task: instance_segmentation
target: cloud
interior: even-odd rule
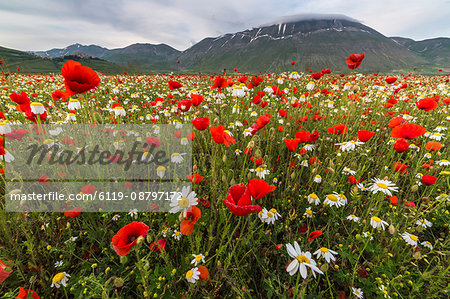
[[[426,6],[422,0],[399,1],[385,0],[302,0],[298,1],[288,0],[232,0],[222,1],[198,0],[174,0],[156,1],[134,0],[14,0],[0,3],[0,32],[2,46],[24,50],[44,50],[54,47],[63,47],[76,42],[84,44],[96,44],[110,48],[123,47],[135,42],[166,43],[180,50],[185,49],[204,38],[243,30],[263,24],[274,23],[287,18],[300,17],[305,18],[307,13],[342,14],[362,21],[367,25],[388,36],[401,36],[419,39],[438,36],[450,36],[450,19],[447,12],[450,11],[450,3],[446,0],[427,0]]]

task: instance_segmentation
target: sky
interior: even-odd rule
[[[134,43],[165,43],[179,50],[184,50],[206,37],[214,37],[223,34],[236,32],[282,20],[289,16],[301,14],[342,14],[357,20],[387,36],[398,36],[412,38],[416,40],[439,37],[450,37],[450,0],[271,0],[228,0],[222,1],[206,0],[19,0],[1,0],[0,5],[0,46],[21,50],[48,50],[54,48],[62,48],[75,43],[86,45],[94,44],[111,49],[124,47]]]

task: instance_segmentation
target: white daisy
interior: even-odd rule
[[[334,144],[339,146],[340,150],[344,152],[349,151],[354,151],[356,148],[357,147],[364,143],[359,141],[355,141],[351,140],[351,141],[340,143]]]
[[[370,225],[374,228],[380,228],[380,227],[384,230],[386,225],[387,227],[389,224],[385,221],[381,220],[379,217],[373,216],[372,218],[371,216]]]
[[[258,167],[255,169],[250,169],[251,172],[255,172],[256,176],[262,179],[264,179],[266,175],[270,174],[270,171],[269,170],[262,167]]]
[[[361,289],[360,288],[356,288],[352,287],[353,294],[359,299],[362,299],[363,297],[363,293]]]
[[[185,212],[186,213],[189,207],[193,206],[198,204],[198,199],[196,198],[196,194],[194,191],[190,191],[191,186],[183,186],[182,191],[182,193],[178,192],[174,194],[171,200],[170,206],[172,207],[169,211],[169,213],[177,213],[181,211]]]
[[[261,220],[269,224],[274,224],[274,222],[280,218],[278,217],[282,217],[281,216],[277,211],[277,210],[273,208],[268,211],[266,209],[266,212],[261,215]]]
[[[416,225],[420,226],[424,228],[427,228],[432,226],[432,223],[429,221],[425,219],[420,219],[416,221]]]
[[[356,173],[356,171],[354,171],[347,167],[344,167],[343,171],[342,169],[342,174],[347,175],[355,175]]]
[[[316,258],[323,257],[328,262],[326,263],[330,263],[330,260],[334,261],[337,259],[333,256],[335,255],[339,254],[338,253],[334,251],[324,247],[322,247],[315,252],[314,253],[316,256]]]
[[[181,232],[180,232],[176,230],[174,230],[174,234],[173,232],[172,237],[178,241],[178,239],[179,241],[182,235]]]
[[[314,213],[309,206],[308,208],[306,208],[305,212],[306,213],[302,214],[308,218],[312,218]]]
[[[322,181],[322,177],[320,175],[316,175],[313,180],[314,180],[315,183],[321,183]]]
[[[191,264],[194,264],[194,266],[198,266],[196,265],[201,262],[204,263],[205,263],[205,259],[204,261],[205,256],[202,254],[193,254],[191,255],[195,258],[191,261]]]
[[[324,204],[326,204],[330,206],[330,207],[335,206],[338,208],[344,206],[347,202],[346,198],[342,195],[337,193],[338,192],[333,192],[333,194],[328,194],[325,199],[324,202]]]
[[[431,251],[433,248],[433,247],[431,243],[432,242],[427,241],[423,241],[425,242],[420,243],[421,245],[430,249]]]
[[[372,191],[373,194],[376,194],[377,192],[381,192],[387,195],[392,196],[392,195],[391,191],[396,192],[397,192],[399,188],[394,185],[391,181],[387,180],[383,180],[376,178],[375,179],[371,179],[375,182],[370,186],[369,191]]]
[[[443,160],[436,161],[436,164],[440,166],[450,166],[450,161],[448,160],[443,159]]]
[[[316,277],[316,272],[323,275],[323,272],[316,266],[316,262],[311,258],[311,252],[302,252],[297,242],[294,242],[294,245],[286,244],[287,251],[290,256],[294,258],[288,266],[286,270],[292,277],[300,269],[301,278],[306,279],[307,277],[307,266],[311,269],[313,276]]]
[[[319,198],[315,193],[312,193],[308,195],[307,199],[310,204],[313,204],[313,202],[316,206],[320,204],[321,202]]]
[[[59,288],[62,284],[62,286],[66,287],[67,282],[70,277],[70,275],[65,272],[61,272],[59,273],[58,273],[53,277],[51,287],[54,287]]]
[[[352,214],[352,215],[347,216],[347,218],[345,219],[356,222],[357,224],[360,220],[360,218]]]
[[[199,281],[200,273],[200,272],[197,267],[195,268],[190,269],[192,270],[187,271],[186,276],[187,281],[191,283],[195,283],[198,279]]]
[[[406,241],[405,242],[413,246],[417,246],[418,242],[418,237],[412,234],[406,232],[402,234],[402,238]]]

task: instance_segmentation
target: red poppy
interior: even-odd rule
[[[59,90],[55,90],[57,91],[52,92],[51,96],[52,96],[53,101],[61,100],[61,98],[64,102],[69,97],[69,93]]]
[[[262,210],[261,206],[257,205],[252,205],[250,193],[248,187],[241,183],[230,187],[227,196],[227,198],[223,200],[224,204],[228,207],[233,214],[237,216],[245,216],[252,213],[258,212]]]
[[[320,79],[323,75],[323,73],[319,72],[311,74],[311,77],[316,80]]]
[[[375,132],[365,130],[361,130],[357,132],[358,136],[358,139],[362,142],[366,142],[372,138],[375,134]]]
[[[302,142],[307,142],[311,140],[311,137],[309,132],[305,130],[302,130],[295,133],[295,139],[299,140],[299,142],[304,143]]]
[[[235,139],[228,134],[229,133],[223,132],[225,131],[225,127],[221,125],[220,125],[216,127],[209,127],[212,137],[215,142],[219,144],[224,144],[228,147],[229,145],[234,144],[236,143]]]
[[[3,283],[13,271],[9,265],[0,260],[0,283]]]
[[[324,69],[322,70],[322,74],[330,74],[331,73],[331,69],[329,68]]]
[[[295,151],[297,147],[299,142],[300,142],[300,139],[289,139],[285,138],[284,141],[288,149],[292,152],[294,152]]]
[[[435,184],[437,180],[437,178],[433,176],[429,175],[423,175],[422,178],[422,183],[423,181],[424,185],[429,186]]]
[[[117,233],[112,239],[112,244],[115,251],[119,256],[126,256],[130,251],[137,243],[138,237],[144,237],[147,235],[149,228],[148,226],[141,222],[133,221],[133,222],[121,228]]]
[[[426,143],[425,148],[430,151],[438,151],[442,148],[442,144],[440,142],[434,141],[430,141]]]
[[[389,122],[389,128],[395,128],[397,126],[402,124],[406,122],[401,116],[396,117],[392,118]]]
[[[398,200],[397,196],[387,196],[387,199],[391,205],[396,206],[397,206],[398,202]]]
[[[365,52],[358,54],[351,54],[345,61],[348,66],[349,69],[355,69],[359,67],[365,57]]]
[[[191,121],[195,128],[199,130],[206,130],[209,125],[209,117],[200,118],[198,117],[192,120]]]
[[[358,181],[354,176],[349,176],[348,179],[349,182],[354,185],[358,184],[360,182],[360,178]]]
[[[247,87],[250,89],[251,89],[258,86],[263,82],[263,78],[259,76],[253,76],[251,81],[248,85]],[[261,97],[262,97],[259,93],[257,94]]]
[[[50,183],[48,179],[49,177],[47,175],[43,174],[39,179],[39,182],[44,185],[48,185]]]
[[[398,172],[402,174],[409,172],[407,170],[408,166],[399,162],[393,162],[393,167],[394,171]]]
[[[199,278],[200,280],[204,280],[208,278],[209,274],[209,272],[207,268],[203,266],[198,266],[197,268],[200,273]]]
[[[420,99],[416,102],[415,103],[418,108],[422,110],[427,111],[435,110],[438,105],[435,99],[433,98],[423,98],[421,99]]]
[[[308,240],[309,242],[314,239],[318,237],[322,234],[322,231],[318,230],[316,231],[314,231],[309,234]]]
[[[149,246],[150,250],[154,251],[155,252],[161,252],[165,251],[166,241],[168,240],[164,239],[161,239],[156,242],[151,243]]]
[[[199,184],[202,180],[205,177],[198,175],[200,174],[195,173],[194,175],[189,175],[185,176],[189,179],[189,181],[194,184]]]
[[[426,129],[419,125],[415,124],[405,123],[407,124],[402,124],[395,127],[391,132],[391,136],[394,138],[401,138],[412,139],[421,136],[426,133]]]
[[[201,211],[198,207],[193,206],[188,209],[185,218],[189,220],[182,220],[181,225],[180,232],[185,235],[190,235],[193,231],[195,224],[201,217]]]
[[[196,94],[192,94],[190,95],[192,102],[192,103],[194,106],[198,106],[199,105],[204,101],[204,97],[200,95]]]
[[[178,89],[184,86],[180,83],[176,81],[170,80],[168,81],[169,89],[171,90]]]
[[[259,116],[256,122],[256,123],[258,130],[262,129],[263,128],[270,122],[271,116],[271,115],[267,113],[267,114]]]
[[[397,78],[395,77],[389,77],[385,79],[386,83],[391,84],[397,81]]]
[[[81,192],[84,194],[94,194],[94,193],[96,189],[96,187],[92,185],[88,184],[89,185],[86,185],[81,188]]]
[[[348,132],[348,127],[344,124],[341,124],[337,125],[333,125],[332,127],[328,128],[328,133],[339,135],[343,134]]]
[[[26,289],[22,288],[24,287],[19,287],[19,293],[16,298],[17,299],[40,299],[40,298],[36,292],[32,290]]]
[[[277,244],[275,248],[277,251],[281,249],[283,246],[283,244]]]
[[[291,65],[295,65],[295,63],[297,62],[293,61],[292,60]]]
[[[265,181],[261,179],[251,179],[253,180],[248,180],[248,187],[250,194],[254,199],[258,199],[262,198],[274,190],[275,190],[276,186],[270,185]]]
[[[69,210],[64,213],[65,216],[71,218],[76,218],[80,213],[82,209],[80,208],[82,207],[76,207],[74,208],[73,208]]]
[[[178,109],[182,111],[183,112],[188,112],[192,104],[192,101],[189,99],[184,99],[180,101],[177,104]]]
[[[15,91],[11,94],[9,96],[12,101],[16,103],[20,106],[25,105],[25,106],[30,104],[30,100],[28,96],[28,94],[23,91],[19,94],[18,95]]]
[[[406,151],[409,147],[409,142],[406,140],[402,138],[400,139],[398,139],[394,144],[394,148],[396,152],[401,153]]]
[[[66,91],[70,96],[76,94],[81,94],[85,93],[90,90],[96,88],[100,84],[100,79],[96,72],[87,66],[83,66],[78,62],[70,60],[64,64],[62,68],[61,73],[65,80]]]
[[[161,146],[161,142],[160,141],[157,137],[149,136],[145,138],[145,142],[151,147],[159,148]]]
[[[262,157],[258,159],[252,156],[250,159],[252,161],[257,165],[262,165],[263,161],[263,158]]]
[[[223,77],[216,77],[214,81],[214,83],[211,89],[215,89],[215,88],[219,89],[219,93],[224,87],[225,89],[228,85],[227,79],[226,79]]]

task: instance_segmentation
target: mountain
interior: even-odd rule
[[[224,69],[238,68],[242,72],[276,71],[295,70],[305,71],[310,70],[319,71],[324,68],[330,68],[336,72],[349,72],[345,60],[350,54],[365,52],[366,56],[358,71],[363,72],[401,72],[436,73],[437,69],[450,65],[450,38],[439,38],[420,41],[397,37],[389,38],[354,19],[341,15],[299,15],[281,19],[274,23],[235,33],[224,34],[218,37],[208,37],[189,48],[181,52],[165,44],[134,44],[124,48],[109,49],[95,45],[84,46],[76,43],[63,49],[54,49],[47,51],[36,51],[32,53],[45,57],[58,57],[81,52],[119,65],[131,72],[193,71],[220,72]],[[296,62],[295,67],[291,66],[292,61]]]
[[[423,57],[369,27],[348,18],[340,17],[341,18],[296,20],[251,29],[231,34],[227,34],[214,38],[208,38],[204,39],[190,48],[182,52],[179,58],[186,69],[194,69],[216,71],[238,67],[241,71],[250,71],[254,72],[264,70],[271,71],[293,69],[290,65],[291,61],[296,61],[295,69],[319,71],[323,68],[330,68],[335,71],[348,71],[345,60],[350,54],[365,52],[367,56],[358,70],[362,72],[410,71],[415,67],[424,70],[430,69],[431,63]]]
[[[85,46],[80,44],[74,44],[62,49],[53,49],[46,51],[35,51],[31,53],[44,57],[50,57],[54,58],[81,52],[91,56],[107,60],[135,71],[163,71],[174,70],[176,67],[176,61],[180,51],[177,50],[165,44],[157,44],[159,45],[137,43],[123,48],[109,49],[94,45]]]
[[[390,37],[395,41],[401,45],[407,48],[411,51],[416,53],[426,59],[434,63],[438,67],[443,69],[447,68],[447,71],[450,71],[450,38],[438,38],[428,39],[420,41],[416,41],[412,39],[405,38],[399,37]]]
[[[69,60],[74,60],[78,61],[83,65],[88,66],[97,71],[108,74],[113,74],[123,72],[123,68],[105,60],[94,57],[89,57],[82,53],[68,55],[56,58],[45,58],[32,54],[8,48],[0,47],[0,56],[3,61],[5,68],[11,72],[15,72],[19,68],[21,73],[59,73],[61,70],[64,63]]]

